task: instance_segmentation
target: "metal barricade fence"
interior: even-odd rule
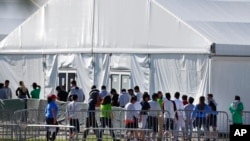
[[[181,138],[184,140],[188,140],[197,139],[198,141],[202,139],[207,140],[229,140],[229,122],[228,115],[226,112],[220,111],[215,112],[205,115],[205,117],[204,118],[192,117],[193,110],[179,110],[175,112],[178,116],[179,117],[174,119],[174,128],[171,135],[176,140]],[[203,111],[197,111],[200,113]],[[189,115],[186,114],[191,114]]]
[[[78,112],[79,121],[80,127],[80,131],[77,138],[80,139],[95,139],[99,138],[111,140],[113,135],[108,132],[112,130],[114,132],[116,139],[126,139],[127,137],[126,131],[129,130],[124,121],[125,119],[125,115],[134,113],[144,112],[147,118],[146,123],[146,127],[142,129],[134,128],[139,130],[138,131],[145,132],[143,137],[152,140],[165,140],[173,138],[176,132],[179,139],[186,137],[187,130],[184,130],[184,135],[181,130],[177,130],[176,118],[171,120],[170,115],[166,110],[164,115],[161,111],[157,111],[157,117],[151,118],[149,113],[154,111],[129,111],[122,109],[115,109],[111,111],[114,115],[114,119],[110,120],[100,118],[101,112],[106,112],[98,109],[94,110],[95,111],[82,110]],[[44,110],[40,111],[35,109],[28,109],[24,110],[20,110],[16,111],[14,115],[15,123],[21,127],[24,131],[20,132],[22,138],[28,139],[37,138],[45,138],[45,128],[46,124],[45,123]],[[200,131],[201,135],[202,136],[198,136],[198,132],[197,127],[193,129],[193,134],[192,139],[208,138],[218,140],[229,140],[229,125],[228,114],[222,111],[218,111],[217,116],[216,114],[217,119],[216,123],[217,127],[215,134],[208,134],[212,132],[212,127],[210,127],[210,132],[206,132],[207,127]],[[64,115],[60,115],[60,120],[64,122],[59,123],[60,129],[57,136],[58,140],[63,139],[69,139],[69,121],[67,118],[67,113],[64,111],[60,111],[60,113],[64,113]],[[137,119],[137,126],[142,126]],[[155,126],[150,124],[158,124],[155,132]],[[206,119],[206,122],[210,123],[210,119]],[[108,127],[109,123],[113,127]],[[101,131],[103,136],[99,136]],[[173,126],[169,123],[173,122]]]
[[[246,125],[250,125],[250,111],[243,111],[242,115],[243,117],[243,124]]]
[[[0,140],[19,140],[20,138],[20,130],[21,132],[19,125],[14,122],[13,117],[13,113],[12,111],[4,110],[0,110],[1,114],[0,115]]]

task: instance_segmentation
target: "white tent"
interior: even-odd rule
[[[18,26],[25,20],[30,16],[40,7],[48,0],[1,0],[0,3],[0,41],[4,38]]]
[[[0,60],[2,67],[0,75],[0,80],[10,79],[13,91],[17,86],[19,81],[23,80],[28,85],[35,81],[42,86],[42,99],[48,94],[54,92],[58,82],[59,76],[61,71],[75,72],[78,85],[84,90],[87,98],[91,85],[95,84],[99,87],[104,84],[109,88],[114,87],[119,77],[113,79],[112,74],[128,74],[129,78],[121,81],[127,87],[140,86],[142,92],[147,91],[151,93],[158,91],[169,92],[173,95],[176,91],[197,98],[201,95],[205,95],[210,92],[214,94],[215,99],[218,103],[218,110],[227,111],[230,103],[234,99],[234,95],[240,95],[245,105],[246,110],[250,110],[247,100],[250,89],[247,85],[250,78],[250,23],[250,1],[243,1],[187,0],[72,0],[50,0],[5,38],[0,44]]]

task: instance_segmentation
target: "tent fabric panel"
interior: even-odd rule
[[[150,82],[150,56],[147,54],[134,54],[132,55],[131,56],[131,85],[133,90],[133,86],[139,86],[141,92],[149,92],[151,95],[149,87],[150,83],[149,80]]]
[[[248,102],[249,98],[249,94],[250,88],[248,84],[249,84],[250,76],[249,74],[250,70],[250,58],[248,57],[222,57],[216,56],[218,57],[213,57],[211,61],[211,80],[210,87],[211,85],[210,91],[214,96],[214,98],[218,105],[217,104],[217,109],[222,110],[220,111],[225,111],[229,114],[228,115],[230,121],[232,118],[231,114],[228,109],[230,105],[234,100],[235,95],[239,95],[244,105],[244,111],[249,111],[250,109],[250,103]]]
[[[143,48],[147,47],[148,30],[149,18],[148,20],[149,8],[149,1],[141,0],[133,1],[135,0],[124,0],[120,1],[114,0],[109,0],[103,1],[99,0],[95,0],[95,6],[94,29],[94,35],[93,40],[94,44],[94,48],[117,48],[118,51],[120,47],[121,48]]]
[[[43,74],[43,56],[41,55],[0,55],[0,61],[2,70],[0,74],[0,80],[4,81],[9,79],[10,83],[10,87],[12,91],[12,98],[16,98],[15,90],[19,87],[19,81],[23,81],[30,93],[33,88],[31,86],[33,82],[35,82],[39,85],[43,86],[44,75]],[[44,89],[42,86],[40,98],[41,97],[43,98],[42,92],[43,94],[43,90]]]
[[[155,46],[159,48],[166,48],[171,49],[173,48],[177,50],[181,50],[185,48],[187,48],[191,50],[200,49],[206,49],[208,54],[209,52],[209,48],[211,44],[211,42],[205,38],[182,20],[175,16],[170,12],[162,5],[156,2],[152,2],[151,6],[150,21],[150,29],[149,39],[148,44],[149,42],[149,47],[151,46]]]
[[[46,100],[46,96],[52,93],[57,93],[55,89],[58,83],[58,72],[61,70],[66,70],[64,71],[71,70],[76,70],[76,78],[77,84],[83,91],[85,95],[85,102],[88,100],[89,96],[88,94],[93,83],[93,74],[92,61],[93,59],[91,54],[62,54],[54,55],[50,54],[52,55],[45,55],[45,61],[44,65],[45,69],[45,90],[45,97],[44,97]]]
[[[29,0],[1,0],[0,3],[0,35],[2,35],[2,37],[0,37],[0,41],[16,28],[18,26],[30,16],[39,8]]]
[[[247,0],[195,0],[187,0],[189,1],[183,0],[168,1],[164,0],[153,0],[159,3],[165,7],[177,16],[182,19],[186,21],[194,21],[215,22],[213,21],[222,22],[236,22],[249,23],[250,21],[250,15],[246,13],[250,13],[250,8],[249,10],[250,2]]]
[[[139,53],[143,54],[152,53],[204,53],[208,54],[209,52],[211,42],[206,39],[192,28],[176,17],[160,5],[152,0],[148,1],[142,0],[133,1],[133,0],[120,1],[110,0],[106,1],[90,0],[83,1],[81,0],[77,0],[73,2],[70,0],[52,0],[54,1],[49,1],[0,43],[1,54],[18,54],[27,52],[29,54],[36,54],[77,53]]]
[[[69,0],[52,0],[54,1],[49,1],[15,30],[11,33],[10,33],[8,37],[4,39],[1,46],[5,49],[20,49],[18,50],[27,49],[44,49],[49,51],[51,49],[59,49],[57,48],[66,49],[70,48],[73,49],[81,48],[84,46],[92,46],[92,41],[93,1],[89,0],[77,0],[73,2]]]
[[[175,92],[180,91],[181,95],[186,94],[186,95],[194,97],[197,103],[199,96],[206,94],[208,91],[208,82],[209,78],[208,73],[209,68],[208,63],[209,65],[209,60],[207,55],[197,55],[175,54],[171,54],[169,55],[151,55],[151,68],[150,66],[151,74],[151,91],[156,92],[160,90],[164,93],[170,92],[173,97]]]

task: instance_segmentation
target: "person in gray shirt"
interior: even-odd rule
[[[9,80],[5,80],[5,86],[4,86],[6,90],[8,97],[8,99],[12,99],[12,92],[9,86],[9,82],[10,84]]]
[[[185,134],[186,132],[185,137],[186,137],[188,141],[191,141],[192,139],[193,124],[192,117],[191,115],[195,106],[193,105],[194,99],[193,97],[189,97],[188,102],[188,104],[184,106],[184,109],[186,117],[185,124],[185,130],[186,130]]]
[[[130,97],[128,93],[127,94],[126,89],[122,89],[121,94],[119,96],[118,103],[119,101],[119,106],[123,108],[124,108],[127,103],[129,103],[130,99]]]
[[[4,88],[4,84],[2,83],[0,83],[0,99],[8,99],[8,97],[6,89]]]
[[[150,111],[148,113],[148,120],[147,118],[148,122],[147,120],[148,125],[148,129],[152,129],[153,131],[152,136],[149,136],[153,139],[155,138],[156,134],[158,131],[158,116],[159,116],[161,112],[161,108],[158,102],[157,103],[158,95],[159,94],[155,93],[152,96],[152,100],[151,100],[148,102],[150,106]]]

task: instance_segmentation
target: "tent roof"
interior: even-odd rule
[[[38,8],[34,0],[33,2],[30,0],[1,0],[0,3],[0,41],[4,38],[18,26],[26,19],[34,13]],[[38,0],[36,1],[40,1],[42,0]]]
[[[103,1],[99,0],[73,0],[49,0],[48,2],[0,43],[0,53],[56,53],[60,52],[65,53],[73,52],[92,53],[183,53],[210,53],[211,44],[215,43],[215,53],[219,55],[250,55],[250,30],[249,26],[250,16],[250,1],[226,1],[204,0],[135,0],[107,0]]]
[[[173,13],[178,17],[183,20],[189,25],[195,29],[204,36],[215,44],[215,51],[217,55],[250,55],[250,13],[250,0],[173,0],[175,1],[167,0],[157,0],[160,4]]]

